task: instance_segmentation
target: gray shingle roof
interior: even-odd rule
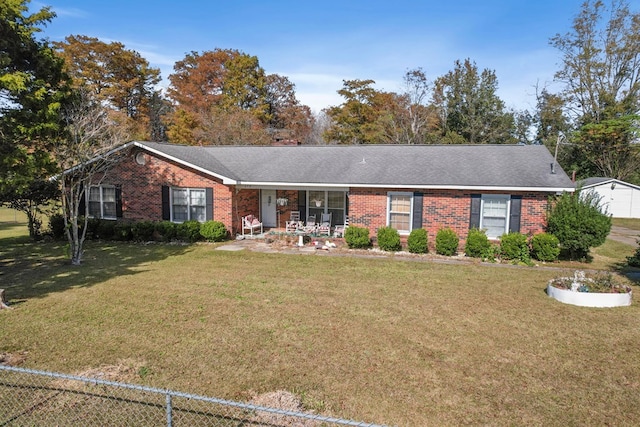
[[[498,189],[507,188],[524,188],[541,191],[558,191],[564,189],[573,189],[574,185],[564,171],[556,164],[555,173],[551,173],[552,156],[545,146],[519,145],[362,145],[332,146],[191,146],[146,142],[135,142],[131,144],[170,158],[238,184],[251,185],[319,185],[348,187],[363,186],[385,187],[464,188],[494,187]]]

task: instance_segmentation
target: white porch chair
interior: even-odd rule
[[[248,215],[242,218],[242,235],[245,236],[248,230],[250,236],[254,236],[254,232],[259,231],[258,235],[263,233],[263,225],[258,218],[252,215]]]

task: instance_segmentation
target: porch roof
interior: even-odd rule
[[[574,184],[558,164],[552,169],[553,157],[546,147],[533,145],[358,145],[338,146],[334,145],[318,146],[190,146],[161,143],[135,141],[128,144],[220,178],[226,184],[260,188],[279,187],[299,188],[312,187],[324,187],[435,188],[542,191],[554,192],[574,190]]]

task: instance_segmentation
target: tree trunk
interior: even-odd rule
[[[0,309],[13,309],[6,304],[5,293],[5,289],[0,289]]]

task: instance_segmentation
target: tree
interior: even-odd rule
[[[84,244],[89,216],[89,204],[85,202],[91,186],[99,185],[105,174],[113,164],[119,160],[118,152],[111,151],[124,142],[125,138],[121,127],[110,117],[114,112],[104,107],[100,101],[86,92],[79,91],[76,101],[69,105],[63,113],[66,123],[65,137],[58,141],[55,148],[55,154],[63,173],[60,180],[61,184],[65,231],[70,247],[70,256],[72,265],[80,265],[82,261]]]
[[[29,187],[8,189],[7,192],[0,196],[0,200],[8,200],[4,204],[11,208],[27,214],[29,234],[32,239],[37,240],[41,237],[41,231],[42,221],[39,217],[43,214],[51,213],[55,208],[48,204],[50,201],[58,199],[60,195],[60,190],[57,182],[48,179],[34,180],[30,182]]]
[[[596,123],[623,115],[636,114],[639,108],[640,86],[640,14],[630,12],[628,4],[622,0],[611,0],[609,11],[602,1],[586,0],[574,20],[572,30],[564,35],[557,34],[550,41],[551,45],[561,51],[563,58],[563,67],[555,73],[555,78],[564,85],[563,95],[567,101],[573,118],[581,124]],[[610,19],[603,23],[607,15]]]
[[[73,77],[74,87],[89,91],[98,99],[106,103],[121,116],[118,120],[122,126],[126,127],[132,138],[149,139],[153,132],[152,125],[157,127],[157,123],[151,123],[153,114],[155,114],[153,102],[158,102],[159,93],[155,87],[160,82],[160,70],[149,66],[148,61],[135,51],[127,49],[122,43],[117,42],[105,43],[96,38],[79,35],[72,35],[65,38],[64,42],[55,43],[58,53],[64,58],[66,70]]]
[[[561,248],[570,259],[588,259],[590,248],[602,245],[611,229],[611,217],[603,211],[600,198],[594,192],[581,192],[579,187],[574,193],[564,193],[552,203],[547,216],[547,232],[557,237]]]
[[[208,132],[218,126],[211,126],[212,122],[217,122],[218,118],[224,116],[228,118],[245,116],[243,112],[249,112],[265,127],[271,118],[267,98],[266,78],[264,70],[260,67],[258,58],[233,49],[217,49],[200,54],[193,51],[174,65],[174,73],[169,76],[171,84],[167,92],[177,108],[169,119],[168,136],[171,141],[192,144],[213,144],[221,140],[238,140],[240,135],[229,135],[221,137]],[[186,139],[187,129],[174,128],[186,121],[191,125],[194,139]],[[236,129],[246,127],[246,120],[242,119],[244,124],[240,124]],[[250,140],[243,143],[254,143]],[[179,134],[181,139],[175,139]]]
[[[60,129],[59,111],[68,92],[68,80],[63,71],[63,63],[55,54],[46,41],[36,39],[36,33],[40,31],[40,27],[50,21],[56,15],[47,8],[43,8],[28,16],[28,0],[7,0],[0,5],[0,195],[22,199],[32,188],[35,182],[43,180],[55,172],[56,166],[50,154],[51,142]],[[12,201],[5,199],[0,201]]]
[[[346,100],[342,105],[330,107],[326,110],[326,114],[334,121],[331,126],[325,133],[325,139],[343,144],[355,144],[378,143],[386,142],[383,122],[385,110],[381,107],[386,103],[385,97],[390,95],[378,91],[371,86],[376,82],[372,80],[343,80],[343,88],[337,91]]]
[[[269,127],[274,130],[286,130],[289,135],[289,139],[300,141],[308,141],[313,125],[313,117],[309,107],[300,103],[295,94],[295,86],[287,77],[276,74],[266,75],[266,91],[267,117],[269,117]]]
[[[627,180],[640,170],[640,147],[637,143],[640,133],[638,127],[640,116],[625,116],[619,118],[603,120],[598,123],[590,123],[583,126],[577,133],[576,138],[583,157],[591,163],[597,171],[597,175],[623,180]]]
[[[403,78],[404,90],[402,97],[404,101],[404,108],[401,113],[397,117],[398,128],[401,129],[401,137],[397,139],[399,143],[414,144],[424,143],[428,139],[428,135],[436,125],[437,117],[433,107],[428,105],[427,101],[432,90],[432,86],[421,67],[406,72]]]
[[[467,59],[462,63],[456,60],[454,70],[436,79],[434,93],[434,103],[439,111],[441,135],[450,138],[452,133],[459,135],[464,142],[473,144],[480,143],[511,143],[516,142],[512,135],[514,120],[513,114],[505,111],[504,103],[496,94],[498,86],[497,78],[494,71],[486,69],[479,73],[476,64]]]

